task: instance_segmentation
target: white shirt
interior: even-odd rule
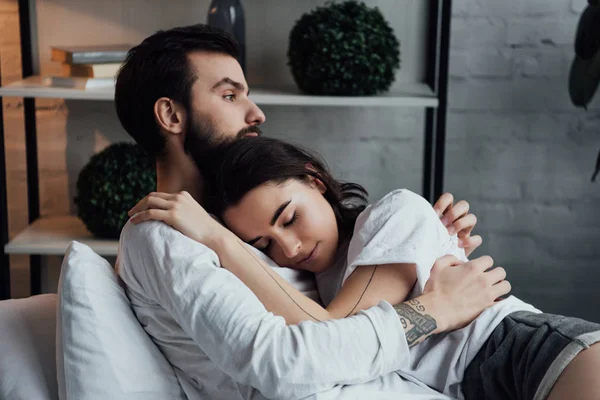
[[[464,251],[458,245],[456,236],[450,236],[430,204],[422,197],[408,190],[392,191],[378,202],[367,207],[357,218],[353,236],[349,243],[347,257],[329,271],[317,275],[317,284],[321,297],[326,304],[330,302],[348,277],[358,266],[401,263],[416,264],[417,282],[408,299],[421,295],[430,275],[431,269],[435,261],[442,256],[450,254],[467,261]],[[491,334],[495,327],[510,313],[523,310],[535,312],[541,312],[511,295],[510,297],[485,310],[476,320],[463,329],[433,336],[410,349],[410,360],[408,368],[402,367],[399,372],[407,378],[413,378],[437,390],[456,398],[462,398],[460,386],[466,368]]]
[[[163,223],[153,221],[136,225],[129,223],[123,229],[119,246],[118,269],[137,317],[146,331],[173,366],[188,399],[302,399],[378,399],[399,398],[429,400],[447,398],[421,385],[410,382],[393,372],[409,367],[409,351],[403,329],[393,308],[386,301],[351,318],[320,323],[307,321],[295,326],[286,326],[284,319],[268,312],[256,297],[237,277],[219,266],[217,255],[212,250],[188,238]]]

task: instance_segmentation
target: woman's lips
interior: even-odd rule
[[[298,263],[298,265],[305,266],[311,264],[316,258],[318,254],[318,245],[317,243],[309,255],[303,260]]]

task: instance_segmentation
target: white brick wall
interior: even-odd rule
[[[579,316],[600,322],[600,182],[592,184],[590,179],[600,144],[600,92],[587,112],[572,106],[568,96],[568,75],[573,52],[573,41],[579,16],[588,0],[455,0],[453,9],[446,174],[446,188],[460,198],[467,198],[479,219],[478,232],[484,236],[484,245],[475,255],[489,254],[508,270],[514,294],[533,303],[545,311]]]

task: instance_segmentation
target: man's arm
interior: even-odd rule
[[[142,287],[146,295],[165,308],[216,365],[238,382],[251,385],[268,397],[293,399],[304,397],[339,384],[362,383],[401,368],[408,362],[409,353],[402,326],[393,308],[386,302],[350,318],[322,323],[307,322],[294,326],[286,326],[284,319],[269,313],[249,289],[231,273],[219,267],[215,252],[159,222],[149,222],[137,225],[127,224],[123,231],[120,244],[121,274],[125,281]]]

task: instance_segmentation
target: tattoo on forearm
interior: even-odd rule
[[[405,330],[408,328],[408,324],[405,318],[401,317],[400,316],[400,321],[402,325]]]
[[[416,299],[412,299],[405,303],[399,304],[394,307],[400,319],[401,324],[405,330],[406,337],[409,347],[419,343],[429,336],[437,328],[437,324],[434,318],[427,314],[425,314],[425,307]]]

